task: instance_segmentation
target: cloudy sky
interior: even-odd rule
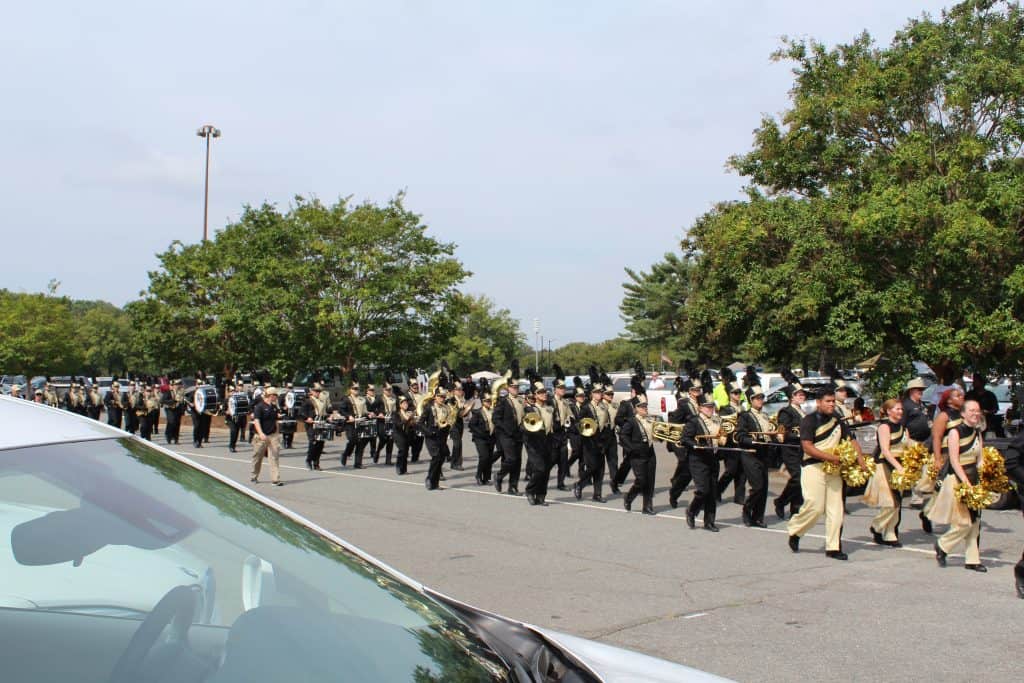
[[[206,122],[223,129],[212,150],[210,224],[213,231],[237,217],[243,204],[271,201],[285,209],[294,194],[384,202],[401,189],[436,237],[459,244],[457,255],[474,274],[465,289],[489,296],[520,319],[532,342],[534,317],[552,345],[611,338],[623,330],[618,311],[625,266],[644,269],[674,247],[690,223],[717,201],[737,197],[743,181],[723,168],[728,155],[747,150],[761,115],[786,108],[791,68],[768,59],[783,35],[812,37],[831,43],[846,41],[865,28],[883,44],[913,15],[938,12],[948,2],[664,0],[479,2],[379,1],[203,2],[16,3],[7,7],[0,33],[0,81],[3,85],[0,187],[5,254],[0,288],[41,292],[54,277],[65,295],[124,304],[145,288],[157,254],[175,239],[189,242],[201,239],[204,146],[194,130]]]

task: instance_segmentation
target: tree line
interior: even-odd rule
[[[794,64],[790,107],[779,116],[764,116],[754,132],[752,150],[730,157],[728,166],[748,181],[743,200],[719,203],[693,223],[676,248],[647,271],[628,269],[620,308],[630,340],[699,362],[738,359],[797,366],[856,360],[879,354],[895,382],[911,372],[911,358],[928,362],[943,381],[951,381],[965,365],[981,371],[1017,372],[1024,356],[1024,14],[1016,2],[968,0],[934,17],[910,19],[888,46],[880,46],[865,32],[832,49],[814,40],[785,39],[773,58]]]

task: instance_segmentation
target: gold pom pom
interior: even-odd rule
[[[898,459],[903,469],[902,473],[894,470],[890,476],[890,484],[893,490],[900,491],[909,491],[920,480],[927,460],[931,452],[922,444],[915,444],[910,447],[898,453]]]
[[[859,487],[865,485],[875,471],[876,463],[872,457],[866,457],[864,467],[861,466],[856,450],[851,439],[845,439],[832,451],[839,459],[839,463],[826,463],[826,465],[833,465],[844,480],[850,487]]]
[[[995,447],[984,447],[983,452],[983,461],[979,470],[979,485],[992,494],[1000,494],[1008,492],[1011,487],[1009,479],[1006,474],[1004,458]]]

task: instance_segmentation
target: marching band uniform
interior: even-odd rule
[[[167,444],[178,444],[180,433],[181,419],[185,411],[185,395],[182,384],[181,379],[175,379],[172,383],[171,389],[168,393],[168,400],[165,407],[166,423],[164,433]],[[232,442],[232,452],[234,452],[234,442]]]
[[[845,561],[848,557],[841,551],[841,535],[844,513],[842,496],[843,480],[839,473],[831,474],[824,471],[824,461],[809,454],[806,450],[807,443],[826,453],[831,453],[841,441],[852,437],[849,427],[834,415],[822,413],[819,409],[803,418],[800,425],[800,438],[804,450],[800,478],[801,490],[804,502],[797,514],[788,521],[789,544],[793,552],[798,552],[799,541],[817,522],[821,515],[825,514],[826,556]]]
[[[279,397],[278,404],[279,413],[283,415],[287,415],[289,419],[280,423],[281,440],[282,448],[287,449],[292,449],[295,434],[297,430],[297,426],[294,421],[302,414],[302,405],[293,405],[293,409],[288,409],[287,404],[287,400],[288,394],[292,392],[294,388],[293,384],[290,382],[286,384],[285,389]]]
[[[586,391],[579,386],[574,389],[574,399],[568,405],[571,415],[571,420],[568,432],[568,439],[571,449],[571,453],[566,466],[566,474],[570,475],[572,465],[578,462],[577,469],[578,479],[583,476],[584,463],[582,455],[582,439],[577,427],[577,423],[580,418],[580,411],[586,400]]]
[[[864,498],[876,500],[879,510],[869,527],[876,544],[901,547],[899,540],[899,525],[901,518],[902,493],[890,486],[890,477],[894,469],[891,463],[885,458],[881,445],[882,434],[880,430],[878,448],[876,452],[877,463],[875,472],[868,484]],[[887,451],[898,461],[899,455],[908,445],[908,439],[906,431],[902,424],[893,423],[888,417],[879,423],[879,428],[885,426],[888,431]]]
[[[626,453],[626,447],[621,431],[623,425],[629,420],[635,416],[635,407],[640,400],[647,400],[643,393],[641,384],[638,392],[636,385],[632,387],[634,394],[629,400],[622,401],[618,406],[614,419],[615,428],[618,432],[618,442],[623,448],[623,457],[612,475],[612,482],[616,488],[621,487],[625,482],[631,467],[630,459]]]
[[[692,418],[699,414],[697,403],[699,399],[701,387],[699,380],[685,380],[680,388],[685,394],[677,393],[677,407],[667,415],[667,423],[679,425],[684,425]],[[679,445],[669,444],[668,448],[677,459],[677,465],[670,481],[669,503],[673,509],[677,508],[679,497],[692,480],[689,459],[689,449],[684,443]]]
[[[44,403],[51,407],[58,408],[60,403],[58,396],[51,386],[48,380],[47,380],[44,386]]]
[[[231,399],[235,396],[244,396],[248,397],[242,385],[238,384],[229,398],[226,416],[226,421],[229,431],[229,452],[237,452],[237,443],[240,434],[244,433],[248,417],[247,413],[240,413],[236,412],[236,408],[235,401]],[[170,418],[171,412],[167,411],[169,420],[167,428],[168,440],[171,428]]]
[[[494,447],[495,438],[494,433],[494,426],[491,407],[491,401],[490,397],[484,397],[481,402],[481,407],[472,411],[468,426],[478,457],[478,462],[475,478],[477,485],[485,485],[490,483],[493,464],[495,460]]]
[[[748,387],[747,394],[751,408],[739,414],[736,433],[737,442],[743,449],[740,455],[742,465],[746,480],[750,487],[750,491],[743,506],[742,519],[746,526],[767,527],[764,517],[767,500],[769,479],[768,468],[771,461],[771,442],[778,437],[765,436],[775,431],[767,415],[763,412],[764,392],[759,385]],[[758,402],[761,407],[755,407],[755,398]]]
[[[424,437],[417,424],[407,432],[410,456],[409,462],[416,463],[419,459],[424,443]],[[415,412],[418,408],[419,402],[423,398],[419,390],[419,383],[413,378],[410,383],[409,388],[409,409]]]
[[[140,395],[136,384],[132,381],[129,385],[125,401],[125,425],[124,429],[133,434],[139,429],[138,418],[136,412],[136,407]]]
[[[368,384],[366,390],[366,394],[365,398],[366,402],[367,415],[372,421],[371,423],[373,430],[370,437],[366,440],[370,451],[371,461],[375,464],[379,462],[378,439],[378,433],[383,439],[383,434],[380,428],[380,423],[379,419],[383,412],[383,405],[379,397],[376,396],[375,386],[372,384]]]
[[[451,426],[450,435],[452,441],[451,448],[450,469],[458,471],[463,470],[463,437],[465,424],[464,419],[469,411],[461,383],[457,381],[453,384],[452,396],[449,400],[450,406],[453,413],[454,421]]]
[[[730,448],[721,449],[720,454],[724,462],[724,469],[717,483],[717,494],[720,501],[730,482],[734,484],[734,493],[733,500],[735,504],[744,505],[746,496],[746,480],[742,464],[741,449],[735,447],[737,443],[735,433],[728,438]],[[734,381],[728,389],[728,403],[718,412],[722,417],[735,415],[738,424],[739,415],[744,411],[738,397],[742,392],[739,383]]]
[[[121,429],[124,409],[121,392],[119,384],[115,381],[112,384],[104,399],[105,406],[107,413],[107,423],[112,426]],[[44,391],[44,401],[47,399]]]
[[[695,528],[695,517],[702,512],[704,528],[713,532],[720,531],[715,524],[717,501],[718,457],[713,442],[719,438],[720,424],[712,419],[715,402],[712,394],[708,393],[701,398],[700,408],[711,407],[712,411],[709,415],[702,412],[688,420],[683,430],[681,442],[688,447],[690,460],[689,464],[696,490],[686,513],[686,522],[691,529]]]
[[[781,449],[781,459],[790,477],[779,497],[774,500],[775,514],[781,519],[786,519],[785,507],[789,506],[791,514],[796,514],[803,502],[803,496],[800,480],[803,457],[803,453],[800,443],[801,438],[800,425],[805,415],[800,405],[807,392],[798,384],[790,384],[783,390],[790,399],[790,403],[779,412],[777,418],[780,429],[784,428],[784,445]]]
[[[612,404],[614,393],[610,384],[604,387],[603,400],[598,406],[603,415],[602,429],[600,433],[602,437],[602,447],[607,465],[607,469],[610,479],[610,487],[613,493],[620,493],[619,484],[615,481],[615,475],[618,470],[618,446],[616,432],[615,416],[618,408]]]
[[[141,438],[151,441],[154,425],[153,414],[159,412],[159,402],[155,396],[152,387],[147,387],[142,394],[140,394],[135,408],[135,412],[139,419],[140,431]]]
[[[99,421],[100,419],[100,415],[103,409],[103,401],[95,381],[87,395],[87,414],[93,419]]]
[[[385,464],[391,466],[392,462],[394,444],[392,416],[397,408],[397,404],[393,388],[389,385],[384,385],[382,395],[375,410],[378,416],[378,433],[375,445],[376,455],[374,462],[378,462],[381,449],[385,454]]]
[[[427,490],[435,490],[439,488],[439,483],[442,471],[443,464],[450,454],[447,443],[451,426],[440,426],[440,423],[448,419],[451,408],[443,401],[437,401],[438,397],[442,399],[447,395],[447,390],[439,386],[434,392],[435,400],[424,407],[421,420],[421,425],[427,450],[431,457],[427,475],[425,479],[425,486]]]
[[[535,404],[524,407],[524,415],[532,413],[540,414],[542,428],[537,432],[524,431],[525,446],[530,467],[526,488],[526,497],[530,505],[546,505],[545,499],[547,494],[552,461],[551,440],[554,428],[554,409],[546,404],[547,391],[542,382],[537,382],[533,389],[536,399]]]
[[[325,446],[323,438],[315,435],[314,421],[322,422],[326,420],[329,404],[329,398],[323,396],[323,387],[319,383],[315,383],[308,394],[303,406],[303,416],[307,438],[307,451],[305,463],[309,470],[320,470],[320,459]]]
[[[358,383],[353,383],[349,391],[349,395],[341,401],[340,412],[346,421],[346,446],[341,457],[341,463],[343,467],[347,465],[348,459],[355,450],[354,469],[362,469],[363,453],[368,442],[367,438],[360,438],[355,424],[356,420],[364,419],[367,414],[367,406],[366,399],[358,394],[359,388]]]
[[[515,398],[518,391],[516,378],[509,380],[509,390],[503,390],[493,412],[493,420],[498,443],[502,453],[502,462],[495,480],[495,487],[500,493],[505,476],[509,477],[508,494],[518,494],[518,487],[522,464],[523,437],[521,428],[524,406]]]
[[[926,514],[931,521],[950,525],[948,531],[937,540],[935,546],[936,558],[940,566],[946,566],[946,555],[961,543],[965,544],[965,568],[981,572],[988,571],[980,561],[979,539],[981,510],[970,510],[964,503],[956,500],[955,493],[959,478],[949,458],[944,469],[947,473],[930,509]],[[959,447],[959,463],[970,484],[975,485],[979,480],[979,463],[983,462],[983,443],[980,427],[970,426],[961,417],[953,427],[947,430],[946,443],[951,439],[957,439]]]
[[[634,474],[634,482],[624,497],[625,510],[631,510],[631,504],[638,494],[642,496],[642,513],[650,515],[655,514],[653,503],[654,487],[656,472],[656,458],[651,424],[646,417],[647,400],[640,399],[635,405],[635,409],[643,411],[643,415],[635,414],[625,420],[620,428],[620,436],[626,457]]]
[[[398,400],[397,408],[392,414],[390,418],[393,424],[393,437],[397,452],[397,456],[395,464],[397,475],[406,475],[409,458],[409,451],[411,440],[411,433],[417,429],[414,424],[416,417],[414,410],[409,410],[410,401],[407,396],[401,396]]]
[[[573,490],[574,495],[577,500],[581,500],[583,488],[591,483],[594,487],[592,499],[597,502],[604,502],[602,495],[602,488],[605,462],[601,446],[601,434],[600,421],[603,415],[607,420],[606,413],[600,408],[602,388],[598,385],[591,388],[592,400],[585,403],[580,407],[579,420],[590,418],[598,423],[598,428],[593,435],[588,437],[581,434],[581,448],[584,467],[584,471],[575,484]]]
[[[554,395],[552,404],[553,416],[553,431],[551,435],[551,454],[552,462],[556,468],[556,480],[558,490],[566,490],[565,481],[569,468],[569,458],[568,447],[570,435],[569,428],[572,421],[572,413],[569,403],[564,397],[565,385],[563,379],[558,378],[554,380]]]

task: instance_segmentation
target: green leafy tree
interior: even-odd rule
[[[80,372],[83,356],[83,348],[75,331],[71,309],[71,303],[67,298],[55,296],[56,285],[50,287],[50,295],[18,293],[0,290],[0,367],[5,373],[30,375],[37,374],[67,374]]]
[[[694,260],[669,251],[665,254],[664,260],[654,264],[648,273],[625,268],[629,280],[622,285],[625,293],[620,309],[620,316],[624,322],[629,339],[643,346],[675,351],[684,331],[686,321],[685,312],[694,273]]]
[[[382,207],[367,203],[352,207],[345,199],[330,205],[296,196],[295,204],[285,213],[268,204],[245,208],[241,217],[206,243],[186,246],[176,242],[160,256],[161,268],[150,274],[150,285],[142,299],[128,306],[136,328],[142,331],[147,356],[166,368],[213,368],[228,373],[238,368],[266,367],[279,376],[289,376],[299,369],[332,366],[346,371],[358,365],[376,364],[400,367],[427,363],[438,357],[446,341],[453,335],[460,310],[456,286],[469,275],[454,256],[454,246],[429,236],[419,216],[404,208],[401,194]]]
[[[99,301],[71,301],[71,310],[75,320],[76,336],[80,343],[83,360],[82,370],[93,376],[114,374],[123,376],[128,370],[145,371],[149,369],[138,353],[137,337],[126,312],[107,302]]]
[[[468,373],[480,370],[488,370],[503,373],[512,360],[527,352],[526,338],[519,325],[508,309],[495,309],[495,303],[486,296],[467,295],[460,298],[461,315],[456,323],[457,331],[450,340],[446,360],[452,368]]]

